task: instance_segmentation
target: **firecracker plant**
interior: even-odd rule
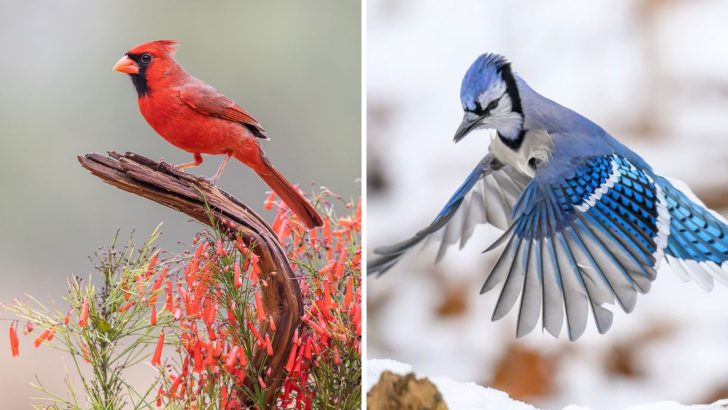
[[[96,272],[85,279],[71,278],[64,307],[48,308],[29,295],[4,307],[14,315],[8,328],[12,356],[28,349],[50,346],[62,351],[74,364],[66,378],[68,392],[51,392],[42,386],[42,376],[33,384],[45,394],[39,407],[112,409],[131,408],[212,409],[267,408],[273,406],[286,409],[358,409],[361,404],[361,202],[347,202],[326,190],[314,198],[325,219],[323,228],[307,231],[291,212],[271,194],[265,202],[266,209],[278,209],[272,228],[287,254],[302,293],[304,308],[300,326],[295,331],[278,387],[272,392],[266,382],[271,371],[265,357],[272,357],[276,322],[264,307],[261,294],[267,286],[253,244],[246,245],[241,238],[213,228],[195,235],[188,249],[174,256],[155,247],[158,229],[138,248],[130,241],[123,247],[115,241],[108,249],[96,255]],[[126,375],[129,369],[140,366],[149,372],[151,382],[145,386],[129,380]],[[342,202],[346,216],[336,216],[334,202]]]

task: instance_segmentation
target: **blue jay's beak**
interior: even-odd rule
[[[474,129],[476,128],[482,118],[482,117],[474,113],[466,111],[464,115],[463,119],[461,123],[456,131],[454,138],[454,142],[457,143],[466,136]]]

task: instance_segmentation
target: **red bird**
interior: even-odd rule
[[[256,139],[269,139],[259,122],[248,113],[215,89],[187,73],[172,57],[178,42],[169,40],[160,40],[138,45],[129,50],[114,66],[113,70],[128,74],[131,78],[137,92],[140,111],[151,127],[166,140],[175,146],[193,154],[193,161],[175,166],[179,170],[200,165],[203,161],[202,154],[226,155],[211,181],[215,184],[230,158],[234,157],[255,171],[305,224],[310,229],[322,225],[323,221],[311,204],[270,163]]]

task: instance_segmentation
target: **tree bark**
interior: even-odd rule
[[[270,406],[275,406],[277,391],[285,377],[283,368],[291,348],[294,333],[300,324],[303,307],[301,291],[293,269],[275,234],[267,223],[246,205],[227,193],[211,185],[207,181],[176,170],[173,166],[163,161],[159,163],[134,153],[119,154],[111,151],[108,156],[93,153],[78,157],[79,163],[94,175],[112,185],[186,214],[202,223],[225,232],[233,239],[239,232],[248,247],[260,257],[261,276],[269,285],[262,288],[262,299],[265,311],[273,316],[276,326],[273,342],[274,355],[268,359],[264,349],[260,349],[255,353],[254,362],[257,366],[266,359],[271,370],[269,375],[261,375],[268,388],[267,399]],[[261,331],[269,331],[270,324],[266,323]],[[256,379],[246,383],[257,383]]]

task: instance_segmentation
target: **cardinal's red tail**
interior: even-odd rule
[[[296,187],[295,187],[288,181],[269,163],[267,159],[263,158],[264,167],[253,170],[261,177],[298,217],[310,229],[323,225],[323,220],[306,198],[301,195]]]

